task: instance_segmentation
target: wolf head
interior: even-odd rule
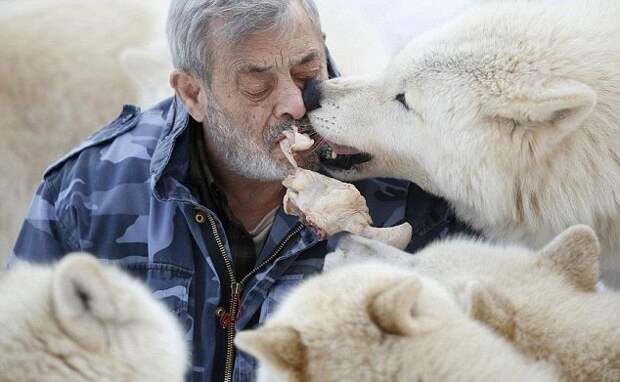
[[[416,269],[420,272],[436,278],[448,284],[468,280],[466,309],[471,317],[486,324],[500,334],[522,352],[533,358],[546,360],[553,364],[570,380],[614,380],[618,376],[617,371],[620,366],[620,335],[618,331],[617,318],[620,313],[620,295],[613,292],[595,293],[597,283],[599,244],[592,230],[584,226],[575,226],[564,232],[539,251],[516,247],[499,248],[480,243],[460,242],[445,243],[430,247],[420,253]]]
[[[181,329],[173,316],[159,303],[154,300],[147,289],[138,282],[113,267],[100,265],[91,255],[75,254],[67,256],[53,267],[19,264],[0,278],[0,322],[3,328],[0,338],[0,381],[181,381],[187,364],[187,352]]]
[[[572,1],[547,6],[539,2],[493,2],[482,6],[439,29],[417,38],[396,57],[388,69],[381,76],[336,79],[323,83],[321,107],[309,114],[317,131],[328,140],[372,155],[372,159],[349,170],[330,169],[334,176],[347,179],[375,176],[391,176],[410,180],[451,202],[460,218],[490,236],[508,239],[528,239],[532,245],[541,245],[569,225],[580,223],[600,227],[602,220],[618,214],[617,201],[609,190],[618,190],[617,180],[620,175],[620,26],[617,22],[620,12],[617,3]]]
[[[578,225],[567,229],[540,250],[534,251],[521,246],[508,246],[504,247],[468,240],[453,240],[431,245],[416,255],[415,268],[421,273],[434,278],[448,286],[462,291],[467,298],[460,306],[473,318],[489,324],[506,337],[511,338],[518,334],[517,321],[527,324],[532,312],[547,312],[550,304],[558,305],[578,295],[594,295],[598,285],[600,248],[598,239],[590,227]],[[575,312],[563,312],[568,317]]]
[[[236,339],[237,346],[259,359],[259,381],[308,381],[358,381],[417,380],[415,369],[407,360],[412,356],[402,347],[412,339],[434,333],[454,321],[466,318],[451,293],[432,280],[402,269],[378,263],[371,263],[342,268],[307,281],[291,293],[263,328],[239,333]]]

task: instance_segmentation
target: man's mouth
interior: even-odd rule
[[[351,170],[354,166],[363,164],[372,160],[372,155],[349,146],[339,145],[325,139],[317,134],[311,126],[305,125],[299,132],[310,135],[314,139],[315,143],[309,150],[296,152],[298,156],[313,152],[317,154],[319,161],[325,168],[336,170]],[[275,137],[275,145],[279,144],[285,137],[282,132]]]
[[[322,144],[318,150],[318,154],[321,164],[328,168],[331,168],[345,170],[349,170],[353,168],[353,166],[362,164],[368,162],[372,159],[372,155],[368,153],[362,152],[352,147],[339,145],[324,139],[324,144]]]

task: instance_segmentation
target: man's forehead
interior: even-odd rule
[[[291,24],[289,29],[281,30],[268,30],[252,34],[227,49],[229,62],[235,64],[238,69],[255,72],[266,71],[273,67],[290,67],[319,60],[323,57],[324,42],[322,36],[314,27],[306,16],[301,22]]]
[[[239,58],[233,65],[233,69],[235,72],[248,73],[262,73],[270,71],[278,67],[283,66],[292,67],[312,63],[320,60],[322,57],[321,53],[319,49],[311,49],[311,50],[296,54],[291,55],[281,54],[270,57],[254,58]]]

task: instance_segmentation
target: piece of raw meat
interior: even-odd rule
[[[295,215],[321,239],[342,231],[347,231],[368,238],[378,240],[402,249],[406,247],[411,238],[413,228],[407,223],[389,228],[380,228],[372,227],[372,222],[365,199],[354,186],[309,170],[297,167],[296,163],[293,158],[293,151],[302,151],[307,150],[312,146],[313,142],[310,138],[298,133],[296,129],[292,132],[285,132],[287,138],[280,142],[283,152],[295,168],[295,172],[284,180],[283,185],[288,189],[282,203],[287,214]]]

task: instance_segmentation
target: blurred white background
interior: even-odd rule
[[[381,1],[363,0],[315,0],[320,10],[324,30],[327,34],[328,45],[343,73],[347,75],[356,75],[380,70],[386,65],[388,60],[412,38],[441,24],[462,12],[469,6],[481,0],[385,0]]]
[[[318,0],[319,6],[326,9],[326,4],[333,4],[340,3],[340,6],[355,6],[357,10],[377,31],[389,54],[395,53],[413,37],[449,20],[463,11],[472,4],[478,3],[479,0],[387,0],[380,1],[364,0],[335,1],[331,0]]]

